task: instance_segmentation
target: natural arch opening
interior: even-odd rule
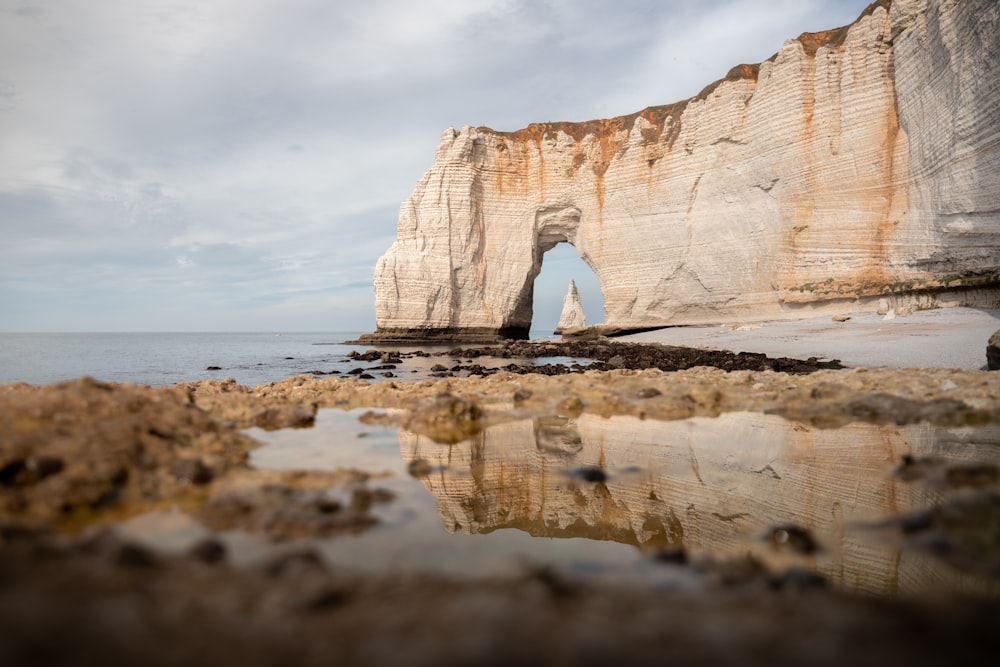
[[[575,282],[588,326],[604,322],[604,299],[598,278],[589,265],[582,259],[574,246],[567,242],[560,242],[542,254],[540,271],[534,279],[530,333],[530,338],[552,338],[563,307],[563,300],[566,295],[570,280]]]

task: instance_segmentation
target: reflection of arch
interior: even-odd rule
[[[581,436],[574,420],[559,416],[534,418],[533,423],[536,447],[543,455],[553,454],[561,458],[571,458],[581,451],[583,444]]]
[[[542,206],[536,210],[534,222],[534,234],[531,240],[531,261],[529,271],[525,274],[518,298],[512,313],[509,328],[522,329],[527,333],[532,323],[534,303],[534,283],[541,271],[544,254],[560,243],[568,243],[576,249],[580,257],[596,275],[603,296],[604,285],[600,275],[585,245],[581,243],[577,233],[580,225],[581,215],[580,209],[571,205]]]
[[[788,554],[763,537],[778,525],[803,526],[825,550],[815,566],[832,584],[844,589],[875,593],[917,590],[926,583],[953,585],[958,590],[1000,591],[1000,584],[953,570],[920,554],[904,552],[859,527],[926,508],[940,499],[940,490],[909,482],[889,473],[903,452],[919,459],[996,462],[1000,459],[1000,428],[978,429],[972,437],[924,424],[888,427],[859,423],[839,429],[814,429],[771,415],[727,413],[718,417],[665,422],[627,417],[604,418],[585,413],[574,419],[542,418],[492,425],[473,438],[447,447],[407,431],[398,432],[405,463],[424,457],[437,472],[420,479],[436,499],[445,530],[484,534],[512,527],[535,536],[610,540],[643,548],[682,546],[689,551],[723,557],[751,553],[771,564],[787,563]],[[599,467],[609,474],[604,482],[588,482],[573,473],[584,467]]]

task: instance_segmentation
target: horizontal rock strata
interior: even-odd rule
[[[600,279],[608,328],[629,330],[669,325],[801,317],[812,313],[875,308],[881,297],[902,305],[912,296],[923,308],[944,302],[997,306],[1000,271],[1000,79],[1000,6],[993,0],[879,0],[848,27],[788,40],[772,58],[758,65],[740,65],[692,99],[616,118],[579,123],[539,123],[511,133],[471,127],[444,131],[434,164],[400,208],[397,240],[378,263],[375,274],[377,334],[402,337],[471,331],[526,335],[532,319],[533,283],[545,252],[561,242],[571,243]]]
[[[571,279],[568,290],[563,302],[563,308],[556,328],[555,333],[561,333],[571,329],[586,327],[586,320],[579,294],[575,282]]]

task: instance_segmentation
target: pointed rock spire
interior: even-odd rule
[[[564,299],[562,311],[555,332],[557,334],[561,334],[570,329],[585,327],[586,323],[585,316],[575,281],[571,279],[567,293]]]

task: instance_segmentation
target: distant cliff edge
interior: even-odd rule
[[[533,285],[545,252],[561,242],[571,243],[598,277],[605,301],[605,331],[626,331],[673,325],[792,318],[882,307],[915,308],[961,304],[1000,307],[1000,8],[996,0],[881,0],[870,5],[851,26],[788,40],[772,58],[758,65],[741,65],[691,99],[617,118],[577,123],[539,123],[511,133],[471,127],[444,131],[433,165],[400,208],[397,239],[377,264],[374,277],[377,330],[371,339],[526,336],[532,320]]]

